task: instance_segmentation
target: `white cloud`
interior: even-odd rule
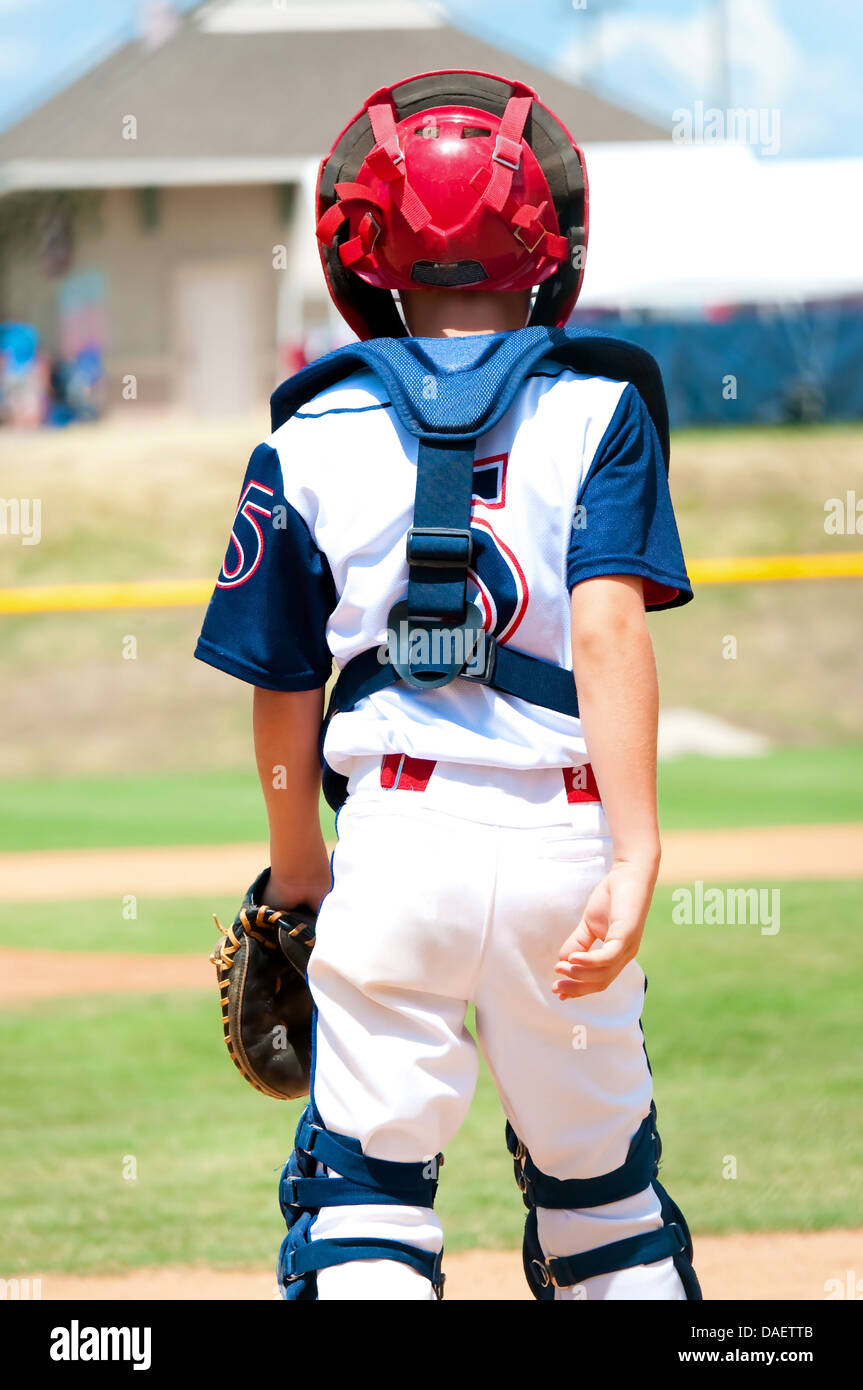
[[[863,104],[854,63],[860,46],[840,48],[835,42],[816,52],[785,25],[781,13],[781,0],[726,0],[731,106],[780,111],[780,154],[858,153],[862,144]],[[602,18],[587,11],[575,16],[580,22],[569,33],[577,35],[563,50],[556,67],[565,75],[599,88],[613,100],[652,112],[671,127],[674,111],[700,100],[710,107],[721,102],[716,61],[717,0],[706,0],[683,19],[663,14],[627,14],[618,10]]]
[[[778,17],[775,0],[737,0],[728,8],[733,19],[729,26],[729,49],[734,81],[745,92],[753,92],[758,105],[781,106],[800,77],[802,66],[809,61]]]
[[[574,18],[582,32],[562,50],[556,66],[575,78],[588,82],[637,57],[643,64],[666,70],[669,79],[683,79],[694,72],[705,72],[709,51],[704,12],[685,19],[677,19],[662,14],[610,14],[607,18],[598,13],[589,17],[586,10],[583,19],[580,12]]]
[[[861,101],[859,84],[852,59],[844,55],[828,58],[809,58],[782,108],[782,152],[804,156],[830,149],[837,153],[856,154],[861,153]]]
[[[600,71],[612,80],[616,69],[631,73],[652,72],[664,82],[669,107],[699,97],[711,103],[717,99],[716,80],[717,4],[708,2],[687,18],[660,15],[614,13],[594,24],[564,51],[559,65],[572,76],[588,81]],[[734,104],[781,105],[808,61],[780,20],[775,0],[726,0],[727,36]]]
[[[705,15],[704,11],[684,20],[662,15],[627,15],[613,12],[606,18],[598,13],[586,22],[578,12],[575,20],[584,30],[559,54],[558,67],[574,77],[589,81],[596,76],[599,68],[606,70],[638,56],[647,64],[666,69],[670,77],[683,78],[694,71],[705,71],[709,53]]]

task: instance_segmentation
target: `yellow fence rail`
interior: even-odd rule
[[[778,555],[770,556],[711,558],[690,562],[688,568],[693,584],[745,583],[833,578],[863,577],[863,552],[839,552],[830,554]]]
[[[66,584],[5,588],[0,589],[0,614],[60,613],[120,609],[205,606],[213,589],[213,580],[189,580],[185,581],[150,581]]]
[[[0,614],[60,613],[145,608],[204,607],[213,589],[213,580],[152,581],[64,584],[0,588]],[[691,561],[688,567],[693,585],[773,582],[778,581],[863,577],[863,552],[841,552],[830,554],[816,554],[710,558]]]

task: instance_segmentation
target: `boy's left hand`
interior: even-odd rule
[[[563,1000],[603,991],[638,953],[655,882],[656,870],[621,861],[616,863],[591,893],[579,924],[562,945],[555,971],[558,976],[551,991]],[[603,943],[591,950],[596,941]]]

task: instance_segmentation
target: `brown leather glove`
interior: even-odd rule
[[[306,977],[310,954],[315,940],[316,914],[304,908],[288,911],[268,908],[261,899],[271,872],[268,867],[249,889],[231,928],[225,929],[214,915],[214,919],[223,936],[210,957],[217,971],[225,1039],[232,1060],[248,1082],[262,1093],[281,1099],[297,1099],[309,1093],[313,1004]]]

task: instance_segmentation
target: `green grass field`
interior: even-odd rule
[[[26,915],[21,904],[0,903],[0,946],[16,946],[44,950],[171,954],[209,954],[218,936],[212,918],[214,911],[225,925],[233,919],[238,904],[233,899],[216,894],[206,897],[160,898],[137,897],[137,918],[123,919],[119,901],[113,898],[63,904],[54,902],[26,904]]]
[[[56,1268],[84,1270],[200,1260],[222,1265],[274,1260],[282,1229],[275,1196],[277,1173],[289,1150],[298,1108],[257,1096],[236,1073],[223,1049],[215,990],[212,996],[100,997],[19,1010],[0,1021],[4,1067],[0,1128],[0,1223],[4,1232],[4,1274]],[[669,890],[657,893],[641,958],[650,980],[644,1021],[665,1149],[663,1177],[697,1231],[808,1229],[863,1223],[863,1113],[859,1104],[859,977],[863,962],[858,883],[832,882],[783,885],[780,933],[767,937],[750,927],[674,926]],[[503,1143],[503,1121],[485,1068],[470,1117],[448,1152],[438,1203],[450,1249],[514,1247],[520,1240],[522,1210]],[[211,935],[201,903],[174,904],[177,932],[171,932],[167,904],[158,905],[134,949],[209,949]],[[109,925],[77,903],[64,912],[70,947],[109,945]],[[722,1177],[730,1155],[737,1160],[737,1178]],[[62,945],[57,933],[41,944]]]
[[[283,1228],[276,1201],[277,1174],[290,1148],[299,1105],[282,1105],[253,1093],[227,1059],[214,988],[211,994],[111,995],[19,1005],[0,1018],[1,1276],[54,1269],[93,1271],[167,1262],[274,1263]],[[644,1019],[665,1149],[663,1179],[698,1233],[863,1225],[863,1119],[859,1076],[860,882],[783,884],[780,933],[764,937],[753,927],[674,926],[669,888],[657,892],[640,957],[650,979]],[[0,659],[5,735],[0,752],[0,851],[266,841],[266,823],[252,758],[249,688],[191,659],[202,613],[190,608],[6,618]],[[660,765],[661,817],[665,830],[863,821],[863,653],[859,580],[701,587],[692,606],[651,617],[664,705],[697,708],[768,735],[778,748],[762,759],[682,759]],[[0,465],[0,495],[41,497],[44,533],[40,545],[3,544],[0,585],[207,576],[218,570],[247,456],[267,431],[262,419],[232,426],[163,422],[135,430],[105,425],[16,436]],[[687,557],[860,549],[860,537],[826,535],[823,506],[859,480],[860,426],[686,432],[673,439],[672,490]],[[0,905],[0,943],[56,950],[209,953],[216,935],[209,913],[232,917],[236,901],[218,898],[176,900],[139,898],[137,920],[123,920],[117,901]],[[485,1068],[469,1119],[448,1151],[438,1203],[450,1250],[518,1245],[524,1214],[503,1143],[503,1120]],[[168,504],[176,496],[195,499],[191,512]],[[135,660],[123,659],[129,635],[138,642]],[[332,839],[332,815],[322,807],[323,833]],[[728,636],[737,641],[736,659],[725,659]]]
[[[267,839],[263,802],[252,765],[246,772],[228,770],[156,774],[130,773],[125,776],[10,779],[0,785],[0,842],[5,850],[101,847],[136,845],[231,843]],[[776,750],[762,758],[728,759],[682,758],[660,764],[659,785],[662,824],[666,829],[832,822],[863,820],[863,744],[835,747]],[[333,838],[333,814],[322,801],[321,815],[325,838]]]

